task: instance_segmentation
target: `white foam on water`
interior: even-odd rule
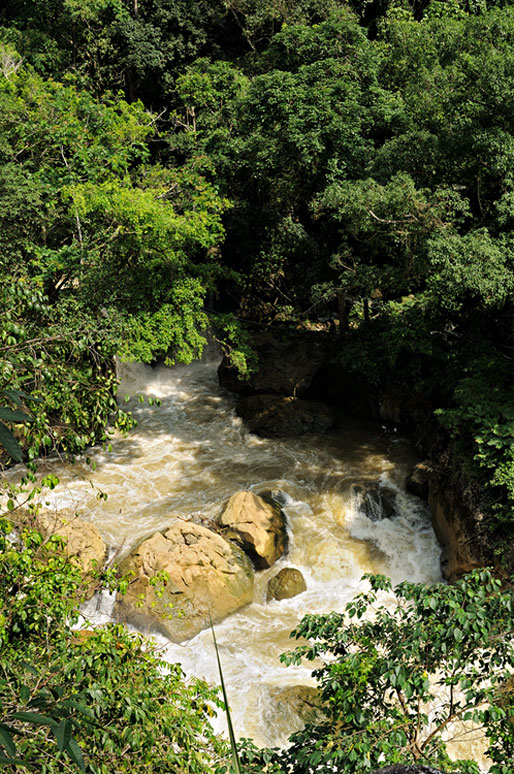
[[[365,572],[379,572],[391,576],[395,583],[406,580],[430,583],[440,581],[439,549],[425,505],[404,491],[402,483],[414,460],[407,444],[390,442],[374,425],[344,418],[339,429],[327,435],[268,440],[249,434],[234,412],[236,398],[218,387],[214,364],[198,363],[169,369],[130,364],[120,366],[120,396],[132,395],[128,405],[138,421],[138,427],[127,436],[114,436],[111,452],[92,450],[96,473],[82,461],[72,466],[53,459],[41,464],[42,473],[52,471],[62,479],[58,488],[43,495],[45,507],[80,516],[95,523],[111,550],[124,554],[152,532],[166,528],[179,515],[201,514],[215,519],[227,499],[237,490],[280,490],[290,534],[288,554],[270,569],[256,574],[254,601],[215,627],[236,733],[266,745],[285,744],[290,733],[303,723],[294,708],[276,699],[277,692],[290,687],[312,685],[312,664],[285,668],[278,656],[295,645],[288,635],[306,613],[340,611],[362,586],[360,579]],[[206,630],[179,646],[158,635],[156,639],[168,661],[181,663],[186,672],[219,683],[211,632]],[[296,567],[303,573],[308,590],[292,599],[266,602],[266,582],[283,567]],[[364,511],[355,486],[387,490],[393,513],[390,518],[373,519],[381,514]],[[83,609],[85,626],[111,620],[114,597],[104,593],[99,601],[93,598]],[[161,407],[148,405],[148,398],[159,398]],[[220,731],[225,725],[222,715],[215,721]],[[137,394],[147,401],[139,404]],[[105,492],[107,500],[97,497]]]

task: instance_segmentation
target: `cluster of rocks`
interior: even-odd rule
[[[176,516],[170,526],[146,538],[128,554],[119,566],[120,576],[128,579],[128,589],[117,595],[114,612],[117,619],[131,624],[144,631],[159,631],[175,642],[186,640],[252,601],[255,571],[269,568],[286,553],[288,541],[285,515],[271,493],[255,494],[249,491],[241,491],[234,494],[224,506],[217,521],[202,523]],[[107,549],[95,526],[76,517],[68,521],[50,514],[39,515],[34,526],[47,538],[56,533],[67,540],[62,550],[90,582],[90,594],[94,593],[93,570],[103,568],[107,554]],[[300,593],[307,589],[302,574],[297,569],[285,567],[268,582],[267,600],[283,600]]]

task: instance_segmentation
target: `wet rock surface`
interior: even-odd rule
[[[236,412],[244,421],[249,430],[264,437],[290,437],[311,432],[316,433],[324,433],[335,424],[335,415],[333,410],[327,406],[313,401],[307,401],[293,397],[284,397],[268,394],[261,394],[242,399],[237,405]]]
[[[274,687],[270,688],[269,693],[270,698],[275,706],[275,710],[280,714],[286,715],[289,712],[294,712],[304,723],[321,721],[323,714],[321,708],[319,692],[316,687],[305,685],[294,686]]]
[[[155,630],[165,634],[174,642],[180,642],[193,636],[209,625],[211,615],[214,623],[252,601],[253,593],[253,570],[249,559],[239,547],[203,526],[186,521],[179,521],[163,532],[158,532],[142,542],[121,564],[120,573],[132,577],[127,593],[118,595],[115,607],[115,616],[146,631]],[[160,580],[163,572],[168,579]]]
[[[243,381],[239,379],[237,369],[231,366],[227,358],[224,358],[218,369],[218,376],[221,386],[242,395],[251,395],[257,393],[269,393],[281,395],[296,395],[301,397],[306,394],[319,368],[329,360],[335,341],[333,335],[312,331],[282,330],[278,329],[253,332],[251,341],[251,345],[258,357],[258,371]]]
[[[441,568],[446,579],[452,582],[475,568],[489,565],[493,566],[497,561],[492,552],[489,537],[485,523],[485,514],[480,505],[480,494],[474,492],[475,487],[462,481],[452,481],[445,477],[439,476],[430,479],[428,502],[432,517],[432,524],[437,537],[443,548],[441,559]]]
[[[280,600],[292,598],[305,591],[307,588],[303,575],[298,569],[292,568],[283,568],[280,572],[269,581],[267,585],[267,601],[274,599],[280,601]]]
[[[352,488],[354,493],[357,497],[359,510],[365,514],[367,518],[373,521],[379,521],[385,518],[393,518],[396,514],[396,493],[394,489],[379,482],[366,482],[355,484]]]
[[[285,517],[278,505],[248,491],[244,490],[234,494],[229,500],[220,517],[220,525],[224,528],[224,534],[228,539],[235,540],[250,558],[257,569],[264,569],[269,567],[279,558],[283,555],[287,547],[287,535]]]
[[[428,463],[422,462],[416,465],[406,480],[406,487],[409,492],[425,500],[428,500],[429,486],[429,482],[431,473],[431,469]]]

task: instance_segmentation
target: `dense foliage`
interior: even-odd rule
[[[392,763],[430,763],[444,770],[458,765],[461,771],[476,772],[476,764],[462,761],[455,765],[447,755],[446,741],[465,739],[470,730],[484,729],[493,774],[511,774],[514,749],[513,717],[514,705],[510,689],[514,659],[512,640],[512,591],[502,591],[500,582],[485,571],[477,571],[451,586],[403,583],[394,589],[394,605],[386,604],[382,592],[391,592],[391,582],[380,576],[370,577],[371,591],[360,594],[347,605],[345,613],[305,617],[292,636],[306,638],[312,643],[284,656],[285,663],[297,663],[303,658],[314,660],[321,657],[324,664],[314,672],[320,683],[322,700],[326,709],[326,721],[318,725],[310,724],[293,736],[293,745],[284,755],[288,769],[299,772],[336,770],[352,772],[378,767],[381,761]]]
[[[48,357],[50,363],[72,356],[78,385],[92,373],[100,395],[95,404],[81,386],[73,393],[86,403],[85,417],[98,416],[88,433],[76,409],[61,420],[53,416],[66,399],[51,368],[38,410],[63,427],[69,449],[79,450],[72,437],[98,441],[111,406],[112,385],[101,383],[114,353],[146,360],[165,355],[187,361],[201,352],[207,307],[223,313],[227,349],[243,371],[251,361],[230,313],[251,319],[303,322],[317,315],[337,317],[345,334],[338,360],[383,390],[392,384],[424,397],[452,442],[453,466],[480,481],[487,495],[492,529],[498,539],[510,536],[514,501],[510,367],[513,342],[512,153],[514,149],[512,99],[513,6],[509,3],[412,2],[341,3],[336,0],[225,0],[213,3],[60,0],[13,2],[1,12],[1,147],[2,277],[22,285],[52,311],[52,334],[62,336],[62,352]],[[40,313],[27,307],[2,335],[20,346],[15,330],[47,326]],[[47,429],[26,446],[60,443]],[[26,389],[7,371],[0,388]],[[23,423],[28,436],[36,425]]]
[[[479,774],[475,760],[456,760],[448,755],[451,743],[480,738],[491,762],[490,774],[510,774],[514,771],[513,620],[513,588],[507,589],[485,569],[469,574],[452,586],[402,583],[393,590],[390,581],[382,576],[366,576],[370,587],[347,604],[344,613],[306,616],[291,636],[306,643],[281,657],[286,664],[298,664],[304,659],[314,662],[320,694],[319,713],[290,738],[291,745],[285,750],[256,748],[250,740],[243,740],[240,751],[247,774],[326,774],[335,771],[347,774],[376,770],[386,764],[424,764],[442,770]]]

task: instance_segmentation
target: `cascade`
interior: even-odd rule
[[[440,581],[440,549],[432,529],[426,505],[405,491],[404,481],[415,460],[408,442],[394,435],[386,435],[377,424],[341,416],[337,429],[323,436],[310,435],[281,439],[264,439],[248,433],[234,411],[235,397],[218,387],[214,362],[201,362],[171,369],[133,364],[121,366],[120,396],[132,395],[128,404],[139,424],[127,437],[114,437],[111,452],[94,450],[95,473],[83,460],[69,466],[54,458],[41,463],[41,473],[57,473],[62,484],[44,495],[45,506],[65,515],[76,513],[95,524],[110,547],[120,558],[151,533],[169,526],[177,516],[188,517],[197,513],[214,519],[229,496],[239,490],[279,490],[289,529],[289,553],[271,568],[257,573],[253,603],[227,618],[215,627],[236,733],[268,746],[285,745],[291,732],[302,725],[301,699],[313,682],[310,673],[312,666],[284,667],[278,655],[294,646],[288,635],[304,614],[340,610],[362,586],[361,577],[365,572],[385,573],[396,583],[404,580],[431,583]],[[185,671],[219,683],[211,632],[205,629],[189,642],[173,646],[162,636],[155,637],[167,661],[181,663]],[[285,566],[301,570],[308,590],[291,599],[266,601],[267,581]],[[87,603],[83,615],[99,622],[109,620],[114,601],[106,594]],[[136,395],[160,399],[160,407],[138,402]],[[223,716],[214,721],[223,730]]]

